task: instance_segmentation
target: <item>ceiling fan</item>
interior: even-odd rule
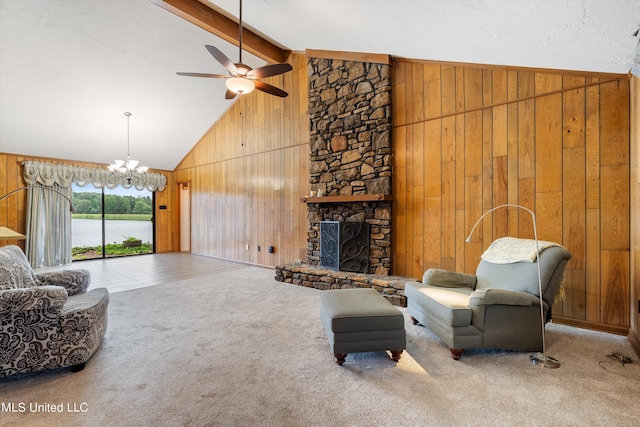
[[[209,45],[205,45],[206,48],[215,59],[224,66],[227,71],[227,75],[201,73],[177,72],[178,75],[182,76],[216,78],[225,78],[227,90],[225,95],[225,99],[233,99],[239,94],[247,94],[256,89],[269,94],[281,97],[287,97],[288,93],[276,87],[258,80],[257,79],[279,75],[292,70],[292,66],[287,63],[280,63],[268,65],[254,69],[242,63],[242,0],[240,0],[239,27],[239,62],[234,64],[227,56],[214,46]]]

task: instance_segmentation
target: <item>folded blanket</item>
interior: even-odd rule
[[[535,242],[533,239],[525,239],[509,237],[504,237],[494,240],[487,250],[481,256],[483,260],[496,264],[504,264],[520,262],[535,262],[537,257]],[[552,242],[538,240],[538,251],[541,252],[546,248],[562,245]]]

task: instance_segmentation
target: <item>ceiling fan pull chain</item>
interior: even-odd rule
[[[242,0],[239,0],[239,63],[242,63],[242,39],[243,27],[242,22],[243,24],[242,17]]]

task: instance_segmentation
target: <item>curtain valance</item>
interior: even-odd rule
[[[38,183],[47,186],[58,185],[62,187],[69,187],[74,183],[80,186],[92,184],[97,188],[105,188],[114,189],[119,186],[126,188],[134,187],[138,190],[162,191],[166,188],[167,180],[165,175],[157,173],[149,173],[141,174],[135,171],[130,174],[116,172],[112,172],[106,169],[92,169],[84,167],[61,164],[44,163],[35,161],[23,161],[25,182],[29,185]]]

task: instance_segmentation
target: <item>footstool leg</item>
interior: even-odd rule
[[[454,360],[458,360],[460,359],[463,352],[463,349],[456,349],[450,348],[450,351],[452,356]]]
[[[391,357],[393,361],[397,362],[400,360],[403,350],[391,350]]]
[[[341,366],[342,366],[345,361],[347,354],[335,354],[336,359],[336,363]]]

